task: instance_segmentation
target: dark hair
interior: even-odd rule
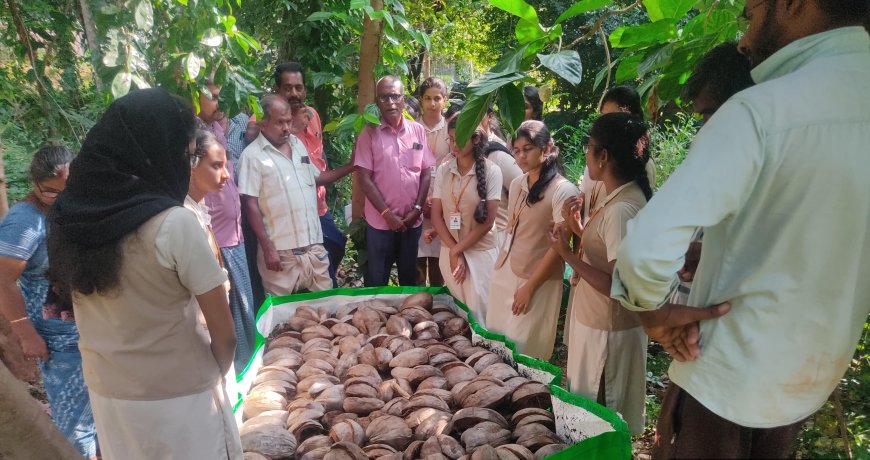
[[[622,180],[636,180],[648,201],[652,196],[652,191],[646,171],[646,164],[649,159],[649,133],[647,125],[642,118],[623,112],[616,112],[600,116],[593,124],[590,130],[589,137],[595,140],[600,147],[607,150],[616,167],[616,173]]]
[[[448,89],[444,81],[439,78],[435,77],[427,77],[421,84],[418,89],[418,94],[421,99],[426,91],[432,88],[437,88],[446,99],[448,93]]]
[[[524,138],[530,143],[543,150],[550,148],[557,149],[554,144],[549,130],[543,122],[535,120],[527,120],[522,123],[517,130],[514,142],[520,138]],[[538,181],[530,188],[527,201],[530,205],[538,202],[543,199],[543,194],[549,184],[556,176],[561,174],[561,165],[558,160],[558,155],[553,155],[544,160]]]
[[[831,19],[839,25],[856,24],[863,24],[866,26],[870,21],[870,1],[866,0],[818,0],[818,4],[821,10]]]
[[[415,120],[420,117],[421,113],[421,107],[419,101],[413,96],[405,96],[405,108],[409,113]]]
[[[275,86],[278,87],[281,82],[281,78],[282,74],[287,73],[299,73],[301,76],[304,83],[305,79],[305,74],[302,65],[297,62],[290,61],[279,64],[276,68],[274,74],[274,78]]]
[[[538,121],[542,120],[543,110],[543,103],[540,97],[538,88],[533,86],[526,86],[523,91],[524,97],[531,107],[533,111],[533,115],[532,119]]]
[[[454,118],[463,109],[464,105],[464,101],[457,101],[452,103],[451,103],[444,113],[444,117],[448,119]]]
[[[222,146],[213,132],[206,129],[198,129],[196,132],[196,147],[194,153],[190,156],[191,164],[191,168],[195,168],[200,161],[214,145],[218,145]]]
[[[488,141],[485,133],[480,127],[476,128],[469,141],[472,145],[472,152],[475,163],[475,171],[477,182],[477,190],[480,201],[474,212],[474,218],[476,222],[483,223],[487,220],[487,213],[486,199],[487,195],[486,172],[485,167]],[[448,130],[452,130],[456,129],[458,117],[453,117],[448,124]]]
[[[636,116],[643,117],[643,113],[640,96],[635,89],[625,85],[621,85],[611,88],[604,96],[601,102],[601,106],[608,102],[613,102],[622,110]]]
[[[717,105],[721,105],[736,93],[753,85],[751,74],[752,67],[750,61],[739,52],[736,42],[726,42],[715,47],[703,56],[691,75],[685,83],[682,92],[682,98],[686,101],[691,101],[697,98],[704,89],[708,91]]]
[[[29,177],[35,183],[55,177],[60,173],[60,169],[72,161],[73,155],[67,147],[61,144],[52,143],[43,146],[33,154],[29,169]]]

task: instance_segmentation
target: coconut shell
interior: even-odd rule
[[[333,375],[334,371],[334,367],[324,360],[315,358],[313,359],[306,359],[306,362],[295,372],[299,379],[304,379],[313,375],[320,374]]]
[[[441,389],[445,390],[449,387],[447,379],[445,377],[437,376],[433,376],[421,381],[417,388],[418,391],[426,389]]]
[[[325,456],[329,451],[331,447],[319,447],[309,451],[303,455],[299,456],[299,460],[323,460]]]
[[[518,376],[518,372],[508,364],[503,362],[499,362],[489,366],[481,371],[478,375],[492,377],[502,381]]]
[[[432,321],[432,315],[428,311],[423,308],[419,307],[411,307],[401,311],[400,315],[413,325],[426,321]]]
[[[347,397],[344,402],[343,407],[346,412],[354,413],[360,415],[367,415],[373,411],[382,409],[385,404],[381,399],[375,398],[367,398]]]
[[[447,435],[441,434],[427,438],[420,450],[420,457],[427,459],[433,456],[441,455],[445,458],[452,460],[457,459],[465,454],[465,450],[457,440]]]
[[[446,402],[434,396],[426,395],[415,395],[410,400],[404,411],[403,416],[406,416],[415,410],[428,407],[440,410],[444,412],[450,412],[450,408]]]
[[[284,409],[287,404],[286,398],[282,394],[271,391],[257,391],[246,396],[242,406],[244,417],[248,419],[255,417],[264,411],[280,410]]]
[[[359,446],[362,446],[366,440],[366,436],[365,431],[359,423],[353,420],[346,419],[338,422],[330,429],[329,436],[333,442],[351,442]]]
[[[526,417],[535,415],[540,416],[548,417],[551,421],[554,420],[554,414],[547,410],[533,407],[519,410],[514,413],[511,417],[511,421],[512,425],[516,426]]]
[[[406,419],[410,426],[416,424],[413,428],[417,439],[423,439],[440,434],[447,434],[450,429],[452,417],[451,413],[431,408],[424,408],[410,414]]]
[[[468,325],[467,321],[462,318],[455,317],[448,320],[441,324],[441,333],[443,337],[447,338],[464,334],[468,331]]]
[[[404,409],[409,404],[409,399],[398,397],[399,398],[394,398],[387,402],[381,410],[385,413],[391,415],[398,416],[402,416]]]
[[[329,328],[321,324],[316,324],[318,325],[310,326],[302,330],[302,341],[307,342],[313,339],[318,338],[323,338],[331,340],[334,338],[334,334],[330,330]]]
[[[387,458],[398,453],[396,449],[386,444],[371,444],[363,447],[364,452],[372,459],[382,459]]]
[[[315,374],[299,382],[296,389],[297,394],[308,393],[311,397],[315,397],[327,388],[339,384],[338,378],[331,375],[321,374]]]
[[[429,353],[424,348],[413,348],[397,355],[390,361],[389,365],[391,368],[402,367],[411,368],[428,363],[429,359]]]
[[[347,397],[364,398],[381,398],[381,396],[378,388],[373,386],[366,382],[358,381],[351,384],[346,384],[346,388],[345,393]]]
[[[389,350],[395,356],[400,354],[415,347],[413,343],[409,338],[402,336],[390,336],[383,340],[381,345]]]
[[[419,440],[413,440],[409,445],[403,452],[403,460],[414,460],[420,457],[420,452],[425,441]]]
[[[294,363],[298,363],[295,367],[289,366],[283,366],[286,367],[298,368],[303,362],[301,354],[294,350],[287,348],[275,348],[263,354],[263,365],[265,366],[274,365],[275,362],[279,360],[288,360]]]
[[[305,440],[312,436],[324,434],[325,430],[321,423],[315,420],[310,420],[300,419],[293,421],[290,418],[291,422],[288,426],[287,430],[293,434],[296,439]]]
[[[264,426],[276,426],[282,429],[287,428],[285,423],[286,417],[258,415],[245,421],[239,429],[240,434],[244,434],[254,430],[256,430]]]
[[[489,445],[481,445],[473,451],[471,455],[470,460],[500,460],[497,452],[495,448]]]
[[[369,307],[362,307],[356,311],[353,315],[351,322],[361,333],[368,335],[376,335],[385,321],[383,314]]]
[[[315,401],[321,403],[326,411],[334,411],[343,409],[343,401],[346,397],[345,390],[343,385],[335,385],[324,389],[315,399]]]
[[[461,433],[470,428],[484,421],[495,423],[503,428],[508,429],[509,425],[506,419],[496,411],[489,409],[477,407],[462,408],[453,415],[453,426],[455,430]]]
[[[519,386],[513,391],[511,399],[512,408],[516,411],[524,408],[535,407],[543,409],[550,407],[552,404],[550,391],[548,387],[540,382],[530,381]]]
[[[544,426],[551,430],[555,430],[555,424],[554,420],[552,416],[548,416],[542,415],[535,414],[524,417],[515,424],[514,427],[516,429],[528,424],[539,424]]]
[[[506,451],[512,454],[515,459],[520,460],[535,460],[535,456],[530,450],[525,447],[518,444],[507,444],[500,446],[496,449],[500,456],[503,451]]]
[[[295,453],[299,456],[303,456],[317,448],[329,448],[334,442],[329,436],[323,435],[317,435],[311,437],[300,443]]]
[[[339,355],[341,355],[360,352],[366,344],[365,335],[357,335],[355,336],[343,336],[338,338],[338,347]]]
[[[540,460],[547,457],[547,456],[552,455],[561,451],[569,447],[568,445],[559,443],[554,443],[542,447],[535,451],[533,459],[536,460]]]
[[[368,457],[360,447],[352,443],[344,442],[340,442],[331,446],[323,457],[323,460],[368,460]]]
[[[267,342],[266,350],[269,351],[276,348],[287,348],[298,352],[302,348],[303,342],[298,338],[286,335],[281,336],[277,336],[271,340]]]
[[[390,415],[383,415],[372,420],[366,430],[366,434],[370,442],[386,444],[397,450],[404,450],[412,440],[413,433],[404,420],[398,417]]]
[[[292,459],[295,455],[297,444],[296,438],[288,431],[280,427],[267,425],[251,431],[241,436],[241,443],[243,451],[248,452],[254,452],[272,459]]]
[[[431,377],[444,377],[443,373],[437,368],[433,366],[424,364],[416,366],[407,378],[412,387],[415,387],[425,380]]]
[[[430,293],[426,292],[419,292],[409,296],[404,299],[399,308],[400,312],[407,308],[414,307],[421,307],[425,310],[431,309],[433,302],[433,297]]]
[[[246,452],[243,456],[243,460],[270,460],[269,458],[255,452]]]
[[[497,423],[484,421],[464,431],[461,436],[462,442],[468,452],[473,452],[478,448],[485,445],[495,447],[506,444],[510,441],[511,435],[510,431],[504,428]]]
[[[373,366],[366,364],[358,364],[358,365],[351,367],[346,374],[346,377],[349,379],[355,377],[361,377],[368,376],[377,378],[380,382],[380,375],[377,370]]]
[[[392,315],[387,321],[385,326],[387,334],[399,336],[403,336],[409,338],[412,336],[413,331],[413,327],[409,321],[400,315]]]
[[[330,327],[330,332],[335,336],[356,336],[360,334],[359,329],[352,325],[344,322],[338,322]]]

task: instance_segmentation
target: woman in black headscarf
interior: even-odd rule
[[[52,214],[49,234],[50,278],[72,295],[79,331],[84,373],[91,400],[104,460],[165,458],[210,459],[242,458],[238,433],[221,380],[231,365],[236,341],[224,286],[227,277],[217,263],[193,213],[182,207],[190,176],[189,155],[195,127],[192,109],[181,100],[161,89],[137,90],[113,103],[88,135],[80,153],[70,166],[70,179]]]

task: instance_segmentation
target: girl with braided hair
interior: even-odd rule
[[[507,234],[496,262],[488,303],[487,326],[492,331],[503,334],[515,343],[518,352],[543,360],[549,360],[553,350],[561,300],[564,263],[557,253],[549,247],[548,228],[552,221],[562,222],[561,210],[564,202],[570,198],[578,196],[578,189],[561,175],[557,149],[546,126],[541,121],[529,120],[521,124],[513,141],[514,156],[524,174],[510,183]]]
[[[448,288],[455,297],[467,305],[477,321],[483,325],[487,315],[486,304],[490,282],[498,252],[496,244],[495,221],[501,196],[502,180],[500,169],[485,157],[485,149],[488,142],[486,133],[479,127],[461,149],[456,145],[455,138],[457,118],[453,118],[448,125],[448,138],[455,157],[437,168],[432,199],[432,226],[442,242],[439,262],[440,270]],[[429,231],[428,239],[434,235]]]
[[[643,119],[621,112],[601,116],[592,126],[586,153],[590,175],[597,185],[589,191],[597,203],[585,225],[574,217],[567,219],[564,225],[556,225],[550,232],[551,245],[579,276],[570,316],[567,320],[571,322],[568,352],[567,375],[571,391],[598,402],[622,414],[633,434],[640,434],[644,427],[645,387],[647,338],[637,314],[622,307],[619,302],[610,298],[611,280],[617,250],[626,231],[627,224],[653,195],[646,171],[649,139],[647,127]],[[572,233],[580,236],[579,255],[571,250],[569,243]]]

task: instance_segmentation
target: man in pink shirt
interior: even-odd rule
[[[366,126],[358,137],[355,153],[355,164],[366,199],[365,210],[368,263],[365,275],[365,286],[383,286],[388,284],[392,265],[397,264],[399,285],[416,285],[416,260],[422,222],[422,205],[426,199],[435,159],[428,146],[424,127],[418,123],[404,118],[404,88],[401,80],[393,76],[380,78],[376,87],[377,105],[381,113],[381,124],[377,126]]]
[[[309,119],[306,129],[294,133],[307,149],[310,160],[322,173],[328,170],[324,151],[321,120],[317,111],[312,107],[305,105],[306,91],[304,76],[304,68],[298,62],[284,62],[277,66],[274,73],[274,93],[286,100],[295,114],[300,109],[305,111]],[[326,200],[326,187],[317,185],[317,208],[323,234],[323,243],[329,255],[329,274],[334,287],[338,286],[336,275],[337,269],[344,257],[346,245],[346,237],[336,225],[334,217],[328,208]],[[260,130],[256,120],[252,115],[245,136],[248,143],[252,142],[259,135]]]

